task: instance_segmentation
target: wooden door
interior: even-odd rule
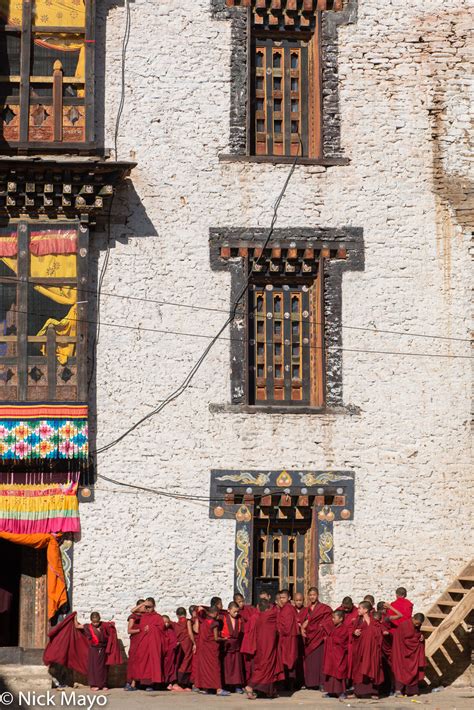
[[[18,646],[28,649],[43,648],[46,644],[48,623],[47,614],[47,572],[46,551],[18,545],[18,551],[21,556],[21,566],[19,610],[19,625]]]
[[[311,527],[304,521],[287,524],[276,522],[268,524],[257,524],[255,528],[254,545],[254,590],[257,594],[258,588],[267,587],[285,589],[289,589],[292,596],[297,592],[304,593],[309,581],[310,556],[311,552]]]

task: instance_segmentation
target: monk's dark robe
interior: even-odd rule
[[[324,690],[331,695],[340,695],[346,692],[346,681],[348,677],[348,653],[350,632],[347,626],[342,623],[329,629],[324,644],[324,659],[323,663],[324,683]]]
[[[244,664],[245,682],[248,682],[251,675],[252,661],[252,654],[248,653],[248,651],[244,651],[247,645],[247,634],[251,629],[250,620],[259,613],[257,609],[250,605],[244,605],[239,611],[239,615],[244,623],[244,628],[241,652]]]
[[[298,628],[298,637],[297,641],[298,645],[298,652],[295,670],[295,679],[296,687],[299,688],[303,687],[305,683],[304,678],[304,639],[301,633],[301,626],[307,617],[308,610],[305,606],[298,610],[295,606]]]
[[[400,625],[400,624],[409,619],[411,619],[413,611],[413,603],[407,599],[402,597],[397,597],[397,599],[390,604],[396,611],[402,614],[401,618],[392,619],[393,628],[392,629],[392,635],[395,631]],[[393,615],[393,611],[392,613],[391,610],[387,610],[389,615]]]
[[[90,624],[84,624],[84,633],[89,644],[87,677],[89,686],[92,687],[103,688],[107,686],[106,650],[108,638],[106,627],[101,623],[97,628]]]
[[[174,684],[177,679],[177,665],[176,665],[178,646],[178,641],[174,626],[165,627],[163,646],[163,664],[164,682],[167,684]]]
[[[136,655],[136,651],[138,639],[138,634],[133,634],[129,636],[130,642],[128,657],[127,670],[127,682],[131,683],[134,680],[136,680],[135,665]],[[138,630],[141,614],[137,613],[133,613],[128,616],[127,622],[133,619],[133,628]]]
[[[284,678],[284,669],[278,651],[278,640],[277,621],[278,611],[277,607],[273,607],[263,612],[259,612],[256,616],[252,633],[255,646],[255,652],[253,657],[252,672],[248,685],[255,691],[259,691],[270,697],[276,697],[276,683]]]
[[[392,634],[393,624],[390,619],[390,615],[384,614],[380,623],[383,631],[382,646],[382,667],[384,678],[383,682],[380,687],[380,695],[389,695],[394,689],[394,684],[392,668],[392,656],[393,636]]]
[[[351,610],[347,611],[345,607],[341,606],[336,610],[342,610],[345,614],[344,620],[344,624],[349,631],[348,661],[348,681],[347,685],[350,685],[349,681],[351,677],[352,659],[352,632],[359,617],[358,611],[357,607],[353,606]]]
[[[329,625],[332,624],[332,610],[328,605],[318,602],[313,606],[308,607],[307,619],[308,623],[305,629],[305,656],[304,665],[305,685],[309,688],[314,688],[322,686],[324,679],[323,667],[324,653],[324,641]]]
[[[177,681],[180,686],[185,687],[190,684],[192,667],[193,653],[193,644],[189,635],[187,619],[183,617],[178,619],[178,623],[174,623],[174,627],[177,639],[178,645],[176,664],[177,670]]]
[[[395,680],[395,687],[397,691],[406,692],[406,695],[416,695],[419,691],[419,682],[424,679],[426,662],[424,640],[422,633],[414,626],[411,618],[399,624],[397,631],[393,634],[392,663],[393,673]]]
[[[243,637],[243,631],[244,625],[242,619],[238,617],[234,619],[229,615],[227,615],[222,632],[222,636],[225,640],[223,647],[223,665],[224,685],[240,687],[245,683],[243,658],[240,649]]]
[[[279,638],[279,643],[278,647],[281,661],[284,667],[286,678],[296,678],[296,666],[298,655],[298,640],[299,632],[296,609],[289,601],[282,607],[278,607],[277,622],[277,627]]]
[[[362,697],[378,695],[379,691],[379,687],[383,681],[382,658],[382,627],[379,622],[373,619],[368,624],[360,616],[353,633],[352,646],[352,678],[354,686],[354,691],[357,697]],[[359,628],[361,632],[359,636],[355,636],[354,633]]]
[[[135,670],[136,678],[141,684],[150,686],[156,683],[159,684],[164,682],[164,652],[163,650],[165,627],[164,621],[161,615],[154,611],[142,614],[139,623],[140,633],[136,635],[138,640],[137,641],[135,661]]]
[[[214,629],[219,629],[219,621],[208,617],[205,613],[200,612],[198,616],[199,620],[199,629],[198,642],[196,648],[196,658],[194,682],[197,688],[209,690],[212,689],[216,690],[222,687],[220,655],[220,643],[215,640]]]

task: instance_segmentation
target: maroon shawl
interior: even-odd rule
[[[333,627],[328,629],[328,634],[325,640],[324,649],[323,673],[338,679],[343,680],[349,677],[348,664],[348,653],[350,633],[348,627],[342,623],[338,626],[333,625]]]
[[[307,617],[308,623],[305,629],[305,656],[307,657],[323,643],[329,626],[332,622],[332,609],[327,605],[318,601],[313,608],[308,607],[308,613]]]

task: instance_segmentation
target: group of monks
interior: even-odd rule
[[[401,587],[396,590],[396,598],[392,603],[380,602],[376,605],[370,594],[356,607],[348,596],[336,610],[319,601],[318,589],[312,587],[308,592],[306,606],[302,594],[297,593],[292,600],[288,589],[279,591],[274,602],[267,592],[262,592],[255,607],[245,604],[243,596],[237,593],[225,611],[220,597],[213,597],[209,606],[191,606],[188,613],[184,607],[177,608],[175,621],[156,612],[154,598],[140,599],[127,618],[130,643],[125,690],[165,688],[173,692],[215,693],[219,696],[228,696],[233,692],[244,694],[251,700],[261,696],[276,698],[279,687],[290,691],[304,688],[321,690],[329,697],[345,698],[350,696],[376,698],[382,695],[417,695],[425,668],[424,638],[420,628],[424,620],[423,614],[413,614],[413,605],[407,598],[407,591]],[[79,625],[74,614],[74,623],[62,622],[61,627],[69,628],[72,637],[62,643],[62,648],[78,644],[74,634],[84,633],[90,649],[87,673],[92,689],[105,689],[107,665],[117,662],[115,644],[110,642],[115,636],[111,622],[101,622],[99,615],[94,611],[90,625]],[[45,654],[45,663],[57,662],[72,668],[70,649],[58,655],[58,640],[64,639],[66,632],[54,630]]]

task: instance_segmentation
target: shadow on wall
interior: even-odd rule
[[[0,673],[0,698],[4,698],[2,705],[9,708],[13,710],[19,710],[20,706],[16,698],[12,692],[13,699],[13,703],[5,703],[5,692],[8,699],[8,695],[11,691],[7,684]]]

